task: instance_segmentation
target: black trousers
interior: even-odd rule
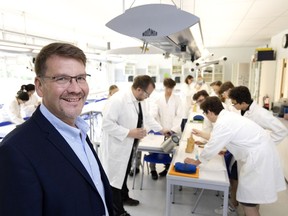
[[[127,186],[127,181],[128,175],[130,171],[131,167],[131,162],[133,154],[133,149],[130,154],[129,162],[128,162],[124,180],[123,184],[121,189],[116,188],[111,186],[112,187],[113,199],[114,216],[118,216],[124,213],[125,211],[123,204],[123,201],[127,200],[129,197],[129,190]]]

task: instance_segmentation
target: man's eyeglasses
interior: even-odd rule
[[[146,91],[147,90],[142,89],[144,93],[145,93],[147,98],[151,95]]]
[[[82,75],[72,76],[65,75],[59,76],[40,76],[40,78],[45,79],[49,79],[54,82],[60,85],[65,85],[72,82],[72,79],[76,79],[74,80],[79,84],[86,84],[87,82],[87,77],[89,77],[92,75],[88,74],[80,74]]]

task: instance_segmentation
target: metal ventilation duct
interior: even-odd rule
[[[174,5],[160,4],[149,4],[132,8],[127,10],[122,14],[116,17],[107,23],[106,26],[113,30],[122,34],[142,40],[146,45],[149,44],[163,50],[163,53],[173,54],[184,59],[198,59],[201,55],[202,50],[204,49],[199,17],[179,9]]]

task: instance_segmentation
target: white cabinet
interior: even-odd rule
[[[260,105],[263,106],[263,97],[267,95],[269,95],[268,96],[270,100],[270,107],[271,109],[271,104],[274,100],[275,87],[276,67],[276,61],[258,61],[260,62],[255,62],[251,63],[250,67],[249,82],[249,87],[251,94],[252,98]]]
[[[244,86],[248,87],[249,85],[249,80],[250,64],[248,63],[237,63],[232,65],[232,74],[231,81],[234,85],[235,86]]]
[[[219,64],[220,65],[215,65],[209,66],[205,68],[202,69],[202,75],[205,81],[208,85],[213,82],[215,81],[219,81],[223,82],[224,80],[224,69],[223,65]]]

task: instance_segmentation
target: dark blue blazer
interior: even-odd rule
[[[43,116],[38,107],[32,117],[5,137],[0,146],[0,216],[101,216],[105,214],[104,206],[100,196],[91,178],[81,162],[65,140],[49,121]],[[113,210],[110,186],[109,182],[89,139],[87,137],[87,141],[94,154],[99,166],[101,177],[105,190],[106,203],[110,216],[113,215]]]

